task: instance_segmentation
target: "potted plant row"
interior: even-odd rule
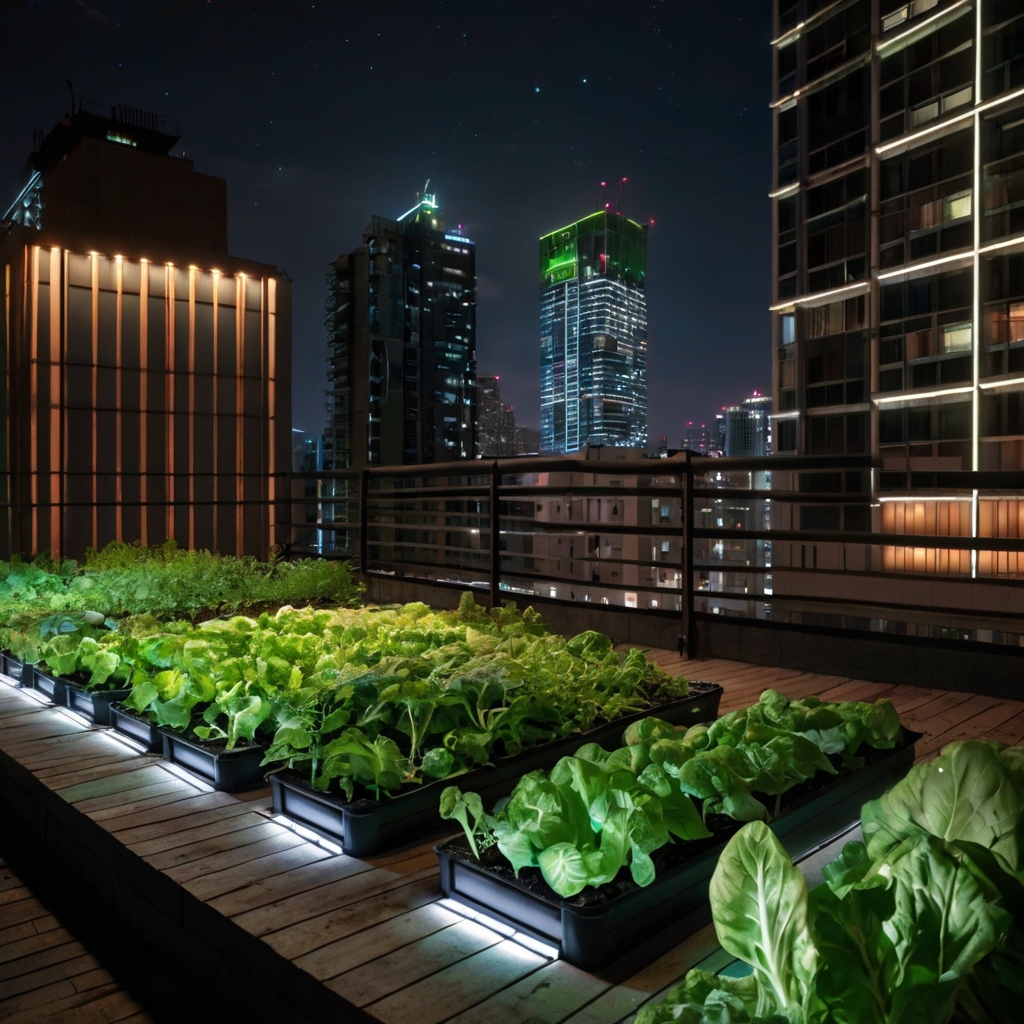
[[[643,940],[667,948],[681,940],[680,925],[696,930],[707,922],[707,884],[725,844],[746,820],[763,820],[795,857],[815,848],[855,822],[862,802],[891,786],[912,764],[917,735],[904,731],[890,702],[825,704],[815,698],[793,701],[767,690],[755,706],[725,715],[714,724],[680,729],[652,717],[628,727],[623,747],[610,752],[594,744],[585,745],[548,771],[526,775],[491,815],[478,794],[449,787],[442,796],[442,814],[463,824],[464,834],[437,846],[444,896],[558,948],[565,959],[581,969],[596,970]]]

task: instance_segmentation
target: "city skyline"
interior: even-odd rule
[[[0,186],[7,202],[24,186],[24,159],[34,128],[50,126],[69,106],[68,79],[77,96],[157,111],[180,125],[183,150],[200,171],[229,180],[230,248],[286,270],[294,285],[295,426],[312,431],[322,428],[326,335],[323,325],[324,273],[341,250],[358,243],[371,210],[393,219],[410,206],[426,178],[478,245],[478,359],[499,375],[522,423],[539,427],[536,245],[541,234],[591,208],[599,181],[629,178],[621,209],[633,220],[656,220],[649,239],[650,436],[679,434],[676,409],[704,415],[767,381],[770,289],[770,12],[757,0],[715,9],[682,2],[655,8],[612,2],[584,4],[578,15],[544,4],[404,4],[382,11],[278,3],[145,6],[110,0],[81,5],[40,0],[10,6],[5,23],[23,58],[0,69],[9,101],[0,112]],[[422,60],[424,49],[437,55],[428,74]]]

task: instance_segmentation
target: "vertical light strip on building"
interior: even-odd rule
[[[40,246],[32,246],[30,251],[29,270],[30,296],[30,321],[29,325],[30,339],[29,349],[30,369],[30,435],[28,439],[30,458],[31,541],[31,551],[34,555],[39,549],[39,519],[40,515],[38,479],[39,475],[38,384],[38,367],[39,357],[38,334],[39,274]]]
[[[122,451],[122,437],[123,423],[122,419],[123,393],[122,369],[123,363],[123,337],[122,328],[123,306],[123,278],[124,262],[122,256],[115,256],[116,289],[116,331],[115,342],[116,360],[115,383],[115,437],[116,441],[115,462],[115,538],[120,542],[123,538],[123,517],[122,506],[123,498],[122,475],[123,470]]]
[[[173,409],[174,405],[174,338],[175,322],[174,299],[175,272],[173,264],[168,263],[165,267],[165,414],[166,445],[164,495],[166,514],[165,536],[169,539],[174,538],[174,469],[175,445]]]
[[[275,541],[275,532],[277,491],[275,474],[277,470],[275,445],[276,429],[276,280],[268,277],[266,284],[267,307],[265,315],[260,316],[261,325],[266,322],[267,384],[268,407],[267,412],[267,435],[268,455],[266,464],[268,476],[269,533],[271,547]]]
[[[219,471],[218,460],[219,436],[217,408],[218,392],[217,384],[219,349],[219,289],[220,277],[218,271],[213,271],[213,321],[211,341],[212,349],[211,406],[211,443],[212,447],[210,467],[211,471],[211,532],[213,551],[219,551]],[[236,314],[237,312],[237,281],[236,283]]]
[[[196,266],[189,266],[189,310],[187,363],[188,381],[188,418],[187,422],[188,440],[188,546],[191,551],[195,546],[195,463],[194,459],[195,437],[195,325],[196,303]]]
[[[981,116],[980,112],[982,75],[982,2],[976,2],[975,37],[975,81],[974,85],[973,150],[974,165],[972,207],[973,243],[972,283],[973,291],[972,324],[973,357],[972,366],[972,470],[977,472],[980,468],[980,360],[982,347],[980,301],[980,255],[982,211],[983,203],[981,161]],[[978,538],[979,516],[978,489],[973,489],[972,494],[972,509],[971,520],[972,538]],[[972,547],[970,563],[972,578],[977,576],[978,566],[978,550]]]
[[[236,511],[236,546],[238,553],[242,554],[244,534],[244,502],[245,498],[244,457],[243,381],[245,310],[246,289],[243,277],[242,303],[235,306],[235,411],[236,417],[235,464],[237,504]]]
[[[148,543],[148,468],[147,464],[148,432],[148,311],[150,262],[143,258],[140,262],[139,335],[139,491],[140,513],[140,543],[145,547]]]
[[[91,437],[91,501],[92,505],[91,512],[91,546],[98,548],[98,385],[99,339],[99,254],[94,251],[91,255]]]
[[[50,248],[49,297],[49,355],[48,359],[49,451],[48,461],[49,473],[49,507],[50,537],[49,548],[56,553],[62,550],[62,540],[60,527],[61,447],[61,410],[64,400],[61,390],[61,355],[63,288],[63,256],[61,248]]]

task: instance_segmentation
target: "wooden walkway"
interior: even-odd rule
[[[53,849],[88,869],[108,900],[133,917],[141,929],[159,920],[159,933],[221,959],[214,971],[222,990],[249,1000],[264,1019],[374,1021],[390,1024],[618,1024],[700,962],[715,970],[727,962],[708,928],[657,959],[639,949],[597,976],[530,950],[441,904],[432,842],[418,843],[365,862],[329,851],[272,820],[268,789],[238,797],[217,793],[174,772],[155,757],[135,753],[105,730],[90,728],[10,687],[0,685],[0,794]],[[892,699],[908,727],[926,733],[918,748],[924,758],[952,740],[980,736],[1024,743],[1024,703],[945,691],[879,684],[716,660],[688,663],[670,651],[651,652],[668,672],[720,683],[725,689],[722,712],[750,703],[768,686],[794,697],[815,694],[831,699]]]

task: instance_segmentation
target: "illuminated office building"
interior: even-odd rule
[[[181,546],[266,556],[284,512],[284,476],[290,469],[290,283],[272,267],[228,255],[226,183],[195,171],[191,161],[167,155],[177,140],[154,115],[121,107],[100,115],[80,107],[37,142],[25,188],[5,214],[0,249],[5,305],[0,324],[0,348],[5,379],[0,478],[6,515],[0,523],[0,554],[49,550],[75,558],[114,539],[156,544],[172,537]]]
[[[1024,7],[1019,0],[776,0],[774,40],[774,332],[775,451],[825,455],[872,453],[880,463],[875,486],[889,492],[880,513],[882,529],[981,535],[1007,521],[1024,525],[1024,501],[969,499],[943,501],[943,475],[959,470],[1024,470]],[[927,523],[920,517],[913,491],[928,494]]]
[[[647,443],[647,323],[645,289],[647,228],[607,208],[540,238],[541,333],[541,450],[567,454],[589,444],[645,448]]]
[[[396,220],[374,216],[364,233],[362,246],[332,262],[328,277],[327,315],[331,422],[328,437],[328,457],[334,469],[452,461],[474,457],[476,406],[475,315],[476,303],[475,244],[458,229],[446,229],[435,195],[423,192],[411,209]]]

